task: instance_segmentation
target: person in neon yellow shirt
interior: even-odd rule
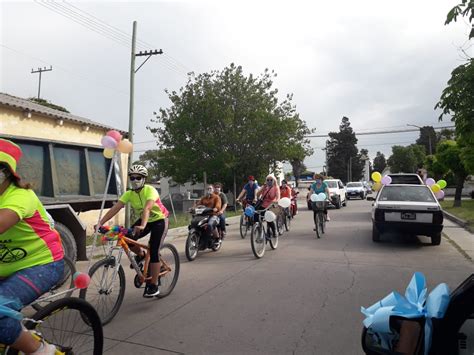
[[[45,209],[32,189],[30,185],[22,182],[20,177],[16,171],[22,152],[19,146],[8,140],[0,139],[0,303],[10,301],[7,306],[17,311],[29,304],[48,291],[62,278],[64,271],[64,253],[59,234],[51,225]],[[36,339],[27,331],[22,329],[20,321],[12,318],[0,316],[0,343],[8,345],[15,349],[28,354],[54,354],[57,348],[53,345]]]
[[[151,282],[146,284],[144,293],[144,297],[153,297],[159,295],[158,280],[161,265],[159,257],[159,251],[167,234],[168,226],[168,211],[161,201],[158,193],[156,189],[150,185],[145,184],[145,180],[148,175],[147,169],[141,165],[133,165],[128,172],[132,187],[132,189],[124,193],[119,200],[105,215],[100,221],[98,225],[102,225],[115,216],[128,202],[132,210],[134,237],[135,241],[145,236],[151,232],[149,243],[150,249],[150,266]],[[137,255],[137,262],[144,258],[143,251],[137,246],[130,247]]]

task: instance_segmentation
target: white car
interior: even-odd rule
[[[372,238],[374,242],[380,241],[380,235],[385,232],[390,231],[403,233],[409,235],[424,235],[430,237],[433,245],[439,245],[441,241],[441,232],[443,228],[443,214],[442,209],[435,196],[429,187],[425,185],[405,184],[389,184],[381,188],[376,198],[369,197],[366,199],[374,201],[372,211],[372,219],[373,225],[372,234]]]
[[[348,182],[346,186],[346,196],[348,199],[353,198],[359,198],[363,200],[366,197],[367,193],[366,189],[362,182]]]
[[[347,204],[346,192],[346,188],[340,179],[327,179],[323,181],[328,185],[328,189],[330,194],[330,199],[332,203],[337,209],[341,208],[341,206],[346,206]]]

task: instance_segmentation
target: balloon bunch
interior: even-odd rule
[[[371,176],[372,180],[376,183],[371,188],[375,191],[381,190],[379,189],[383,186],[381,185],[387,185],[391,184],[392,180],[390,176],[388,175],[383,176],[378,172],[373,172]]]
[[[323,192],[317,194],[313,193],[310,197],[310,199],[312,202],[325,201],[327,197],[325,193]]]
[[[102,236],[101,240],[104,243],[111,241],[114,241],[119,239],[122,237],[130,236],[132,233],[132,229],[125,228],[117,225],[113,226],[101,226],[98,231]]]
[[[104,148],[103,154],[106,159],[112,159],[116,150],[120,152],[125,154],[129,154],[133,150],[133,146],[131,142],[127,139],[123,139],[122,135],[116,130],[111,130],[106,133],[107,134],[101,138],[101,143]]]
[[[425,182],[427,186],[429,186],[435,195],[439,200],[444,198],[445,194],[446,193],[442,190],[447,186],[447,182],[444,180],[440,180],[436,182],[435,180],[431,178],[427,178]]]

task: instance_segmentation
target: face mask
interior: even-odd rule
[[[273,180],[267,180],[266,182],[267,186],[271,187],[273,184]]]
[[[0,184],[2,184],[7,178],[7,177],[4,171],[0,171]]]
[[[139,180],[137,180],[131,181],[131,185],[133,190],[137,190],[143,187],[145,180],[143,179]]]
[[[207,192],[208,196],[209,196],[213,193],[213,189],[208,189]]]
[[[321,179],[317,179],[316,182],[316,183],[321,184],[322,180]]]
[[[221,191],[221,189],[220,188],[216,188],[215,191],[218,195]]]

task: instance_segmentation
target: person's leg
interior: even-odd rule
[[[219,239],[219,237],[218,232],[216,226],[218,216],[211,216],[208,222],[208,227],[210,230],[211,236],[215,239]]]
[[[17,311],[29,304],[43,294],[50,290],[62,277],[64,270],[64,260],[55,262],[22,270],[1,281],[0,282],[0,299],[7,300],[15,300],[16,305],[8,304],[7,306]],[[42,345],[39,341],[32,337],[28,331],[22,329],[20,321],[14,319],[9,317],[0,317],[0,343],[10,345],[15,349],[19,350],[25,353],[32,353],[39,349]]]
[[[159,251],[163,243],[163,241],[167,233],[168,225],[168,219],[167,218],[149,223],[147,227],[150,226],[151,233],[149,242],[150,254],[150,262],[149,267],[151,279],[147,286],[146,285],[144,296],[147,297],[151,297],[155,296],[159,294],[158,283],[159,274],[161,267],[161,263],[159,257]]]
[[[136,245],[130,245],[130,250],[131,250],[137,255],[139,260],[137,260],[137,262],[142,259],[144,258],[144,252],[141,247],[140,247]],[[151,228],[150,230],[149,224],[148,224],[143,231],[139,236],[134,236],[130,239],[137,240],[145,236],[150,233]],[[140,225],[141,223],[141,219],[140,219],[134,223],[131,228],[132,229],[136,226]]]
[[[219,217],[219,218],[220,227],[224,235],[226,232],[226,224],[225,220],[226,220],[225,214],[221,214]]]

